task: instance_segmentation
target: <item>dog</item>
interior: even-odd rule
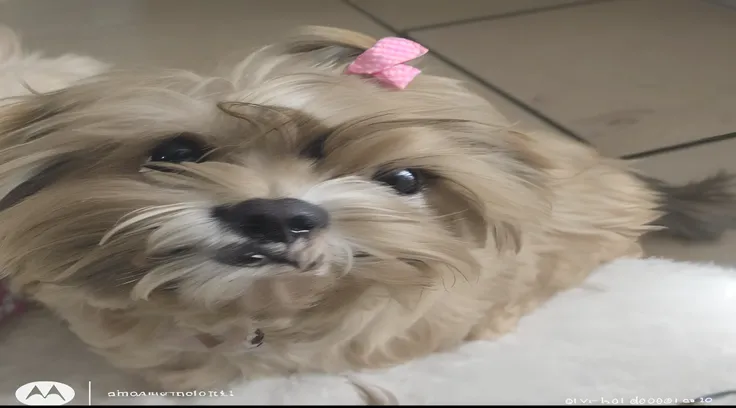
[[[404,89],[390,88],[374,76],[346,73],[346,68],[378,42],[374,37],[330,27],[309,27],[251,54],[226,77],[203,77],[190,72],[131,72],[106,70],[52,91],[32,92],[0,106],[0,264],[9,288],[55,312],[82,341],[113,364],[169,391],[214,388],[233,381],[308,372],[331,373],[392,366],[474,340],[491,340],[512,330],[519,320],[557,293],[580,284],[597,266],[618,258],[641,256],[640,237],[659,230],[690,240],[715,239],[733,224],[735,199],[727,190],[733,178],[725,173],[684,187],[671,186],[638,173],[628,162],[602,156],[594,148],[555,134],[522,132],[517,130],[486,101],[457,80],[421,73]]]

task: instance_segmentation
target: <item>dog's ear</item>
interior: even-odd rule
[[[552,162],[533,147],[535,139],[526,134],[511,130],[499,130],[492,135],[483,133],[473,133],[473,139],[464,141],[475,151],[484,153],[465,163],[459,163],[454,166],[457,173],[455,177],[465,189],[456,191],[454,195],[461,197],[465,200],[467,209],[462,216],[465,222],[466,231],[480,243],[487,245],[494,245],[500,251],[518,252],[521,248],[523,225],[538,225],[542,220],[547,218],[552,209],[545,181],[545,174],[553,168]]]
[[[58,125],[51,118],[70,109],[72,106],[63,106],[53,103],[53,99],[45,95],[33,95],[19,98],[16,102],[0,106],[0,211],[5,210],[39,191],[56,180],[68,158],[66,156],[71,150],[71,146],[66,147],[50,144],[46,146],[44,136],[53,132]]]

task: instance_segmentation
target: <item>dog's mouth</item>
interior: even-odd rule
[[[320,256],[317,260],[310,262],[305,265],[300,265],[300,262],[289,256],[286,252],[269,250],[268,248],[261,247],[245,244],[247,245],[231,245],[223,248],[215,252],[213,259],[220,263],[232,266],[241,267],[256,267],[268,265],[285,265],[300,269],[310,270],[315,268],[321,264],[324,257]],[[352,256],[357,259],[372,257],[369,253],[358,252]]]
[[[227,265],[239,267],[258,267],[268,265],[287,265],[296,268],[300,268],[299,262],[288,254],[287,251],[277,251],[262,245],[254,244],[234,244],[223,247],[215,251],[212,257],[217,262]]]
[[[300,262],[294,257],[289,255],[288,251],[280,250],[275,250],[266,246],[252,243],[244,244],[233,244],[211,251],[209,255],[211,259],[221,264],[237,267],[246,268],[255,268],[270,265],[284,265],[299,269],[314,269],[321,263],[324,258],[320,256],[318,260],[310,262],[305,265],[300,265]],[[155,257],[161,259],[180,257],[199,251],[195,247],[180,247],[159,255]],[[353,258],[358,259],[372,258],[373,256],[366,252],[357,252],[353,254]]]

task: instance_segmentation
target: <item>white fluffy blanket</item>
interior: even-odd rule
[[[387,370],[351,374],[367,385],[382,387],[395,395],[400,404],[561,404],[596,405],[607,402],[627,405],[638,402],[657,405],[681,403],[707,395],[736,389],[736,270],[716,266],[649,259],[645,260],[620,260],[599,269],[584,286],[561,294],[522,321],[517,331],[494,342],[469,343],[450,353],[439,354]],[[25,383],[42,380],[58,381],[70,385],[76,392],[74,403],[88,404],[90,381],[93,405],[130,403],[134,405],[291,404],[361,404],[361,398],[343,376],[311,376],[266,380],[233,386],[222,390],[227,396],[207,397],[181,397],[137,396],[135,392],[144,390],[141,384],[109,367],[104,361],[88,352],[60,323],[40,310],[17,319],[0,331],[0,404],[18,404],[14,396],[17,388]],[[735,404],[736,395],[713,399],[712,404]]]

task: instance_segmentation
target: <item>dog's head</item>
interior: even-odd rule
[[[186,73],[147,76],[111,72],[60,91],[24,97],[0,111],[0,262],[13,283],[31,293],[40,290],[72,291],[87,300],[123,307],[157,301],[208,308],[238,304],[262,309],[279,299],[306,307],[340,284],[383,285],[389,288],[443,286],[450,279],[473,279],[479,259],[472,252],[483,248],[490,263],[494,252],[518,249],[520,224],[532,221],[541,209],[537,194],[539,158],[522,148],[487,102],[469,92],[454,80],[422,74],[405,90],[392,90],[369,78],[345,74],[345,66],[375,41],[351,32],[321,28],[255,53],[234,70],[233,78],[203,78]]]

